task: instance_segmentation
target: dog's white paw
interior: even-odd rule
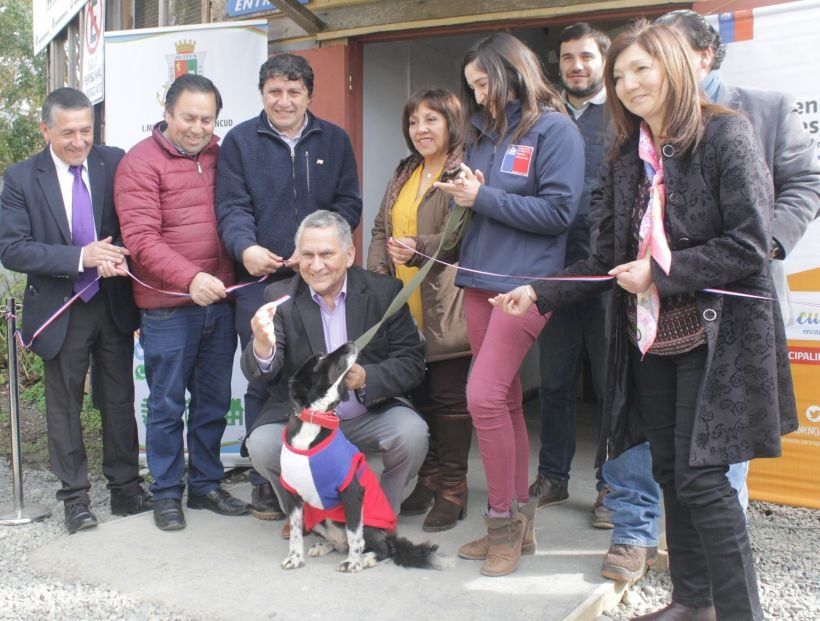
[[[361,572],[364,568],[360,561],[351,561],[348,559],[341,562],[337,565],[337,571],[344,573],[357,573]]]
[[[304,566],[304,560],[303,556],[299,554],[295,554],[291,553],[282,561],[281,565],[282,569],[288,570],[300,568]]]
[[[362,557],[362,565],[364,569],[368,569],[376,566],[378,561],[375,552],[366,552]]]
[[[328,554],[336,549],[336,547],[332,542],[326,541],[319,541],[314,544],[308,551],[308,556],[313,557],[320,557]]]

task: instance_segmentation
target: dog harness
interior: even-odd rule
[[[346,522],[340,492],[348,486],[355,476],[364,489],[363,508],[363,525],[382,529],[392,532],[396,530],[397,518],[379,484],[378,480],[366,461],[364,454],[348,440],[340,429],[333,429],[330,435],[319,444],[306,450],[299,450],[288,444],[285,431],[281,456],[281,482],[287,490],[300,496],[304,502],[304,526],[308,530],[326,518],[342,523]]]

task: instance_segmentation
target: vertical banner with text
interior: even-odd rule
[[[105,23],[104,8],[105,4],[104,0],[89,0],[82,14],[81,24],[82,38],[81,89],[94,105],[104,100],[104,36],[103,32]]]
[[[787,334],[800,428],[782,439],[783,457],[776,459],[760,459],[752,462],[749,479],[750,496],[756,499],[820,508],[820,222],[815,220],[784,262],[789,288]],[[817,24],[820,19],[820,0],[807,0],[714,16],[723,42],[728,44],[726,58],[720,70],[722,79],[727,83],[786,92],[793,97],[804,125],[815,141],[816,155],[820,158],[820,61],[817,42]]]
[[[259,67],[267,57],[267,22],[235,22],[210,26],[183,27],[112,32],[105,33],[105,85],[106,119],[105,143],[127,149],[149,136],[155,123],[162,119],[165,94],[171,83],[183,73],[196,73],[210,78],[221,92],[224,106],[217,122],[216,134],[222,138],[235,125],[259,114],[261,101],[257,85]],[[220,445],[223,464],[229,466],[249,463],[238,454],[245,434],[243,397],[247,383],[239,368],[238,350],[233,371],[230,410],[226,412],[227,426]],[[140,447],[140,458],[144,464],[148,387],[146,382],[142,350],[137,339],[135,346],[134,372],[136,408]]]

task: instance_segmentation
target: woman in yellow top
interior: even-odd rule
[[[402,515],[423,514],[433,505],[423,524],[424,531],[435,532],[450,529],[466,514],[467,490],[466,473],[473,426],[466,405],[466,383],[471,357],[463,313],[462,290],[454,286],[455,269],[436,264],[408,301],[411,312],[426,340],[427,370],[425,381],[412,393],[413,401],[423,414],[430,429],[430,447],[413,492],[400,507]],[[450,206],[450,197],[432,185],[436,180],[448,180],[458,173],[462,155],[461,139],[462,113],[458,98],[451,92],[441,89],[424,89],[413,94],[406,103],[402,119],[404,137],[412,154],[400,162],[388,185],[373,227],[367,262],[371,271],[393,275],[407,283],[426,260],[410,248],[431,257],[438,247]],[[458,249],[442,251],[440,258],[445,261],[456,261]]]

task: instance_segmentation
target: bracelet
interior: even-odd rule
[[[531,285],[527,284],[527,292],[530,299],[533,303],[537,302],[537,296],[534,291],[534,290]]]

